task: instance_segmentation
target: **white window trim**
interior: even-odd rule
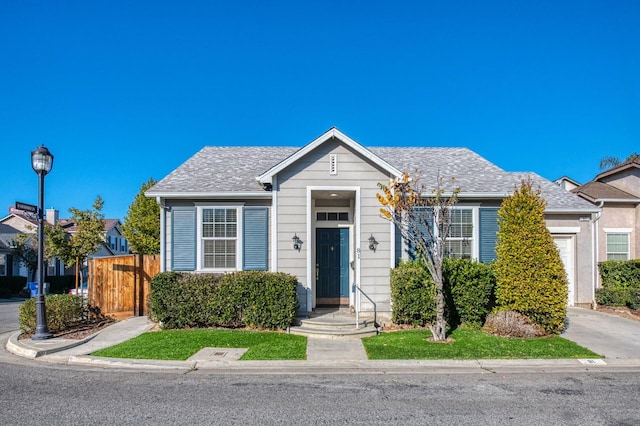
[[[470,258],[473,260],[477,260],[479,255],[479,207],[475,206],[466,206],[462,205],[460,206],[454,206],[451,210],[471,210],[471,220],[472,230],[471,237],[467,238],[463,237],[451,237],[451,234],[447,238],[447,242],[452,241],[460,241],[464,242],[465,240],[471,245]]]
[[[630,228],[602,228],[605,233],[605,258],[607,261],[610,253],[608,249],[608,236],[611,234],[626,234],[628,238],[627,239],[627,248],[626,252],[627,260],[631,259],[631,237],[630,235],[634,229]]]
[[[471,246],[471,254],[470,252],[471,260],[477,261],[479,258],[479,244],[480,238],[479,231],[480,215],[479,217],[480,206],[476,205],[457,205],[451,208],[454,210],[462,210],[464,209],[472,211],[472,236],[468,239]],[[401,243],[402,249],[401,258],[404,260],[408,260],[409,256],[407,252],[408,248],[406,241],[403,239]],[[393,238],[395,242],[395,227],[392,221],[391,225]],[[452,239],[449,235],[446,241],[460,241],[464,238],[458,238]],[[395,257],[392,256],[391,264],[395,267]],[[395,253],[393,249],[391,253]]]
[[[196,247],[196,271],[200,272],[215,273],[233,272],[242,270],[243,260],[242,254],[243,252],[243,243],[242,239],[243,231],[243,208],[244,204],[230,203],[210,203],[204,204],[196,203],[197,216],[196,237],[197,242]],[[204,268],[204,261],[203,239],[202,228],[202,218],[204,209],[235,209],[237,221],[236,236],[236,264],[234,268]]]

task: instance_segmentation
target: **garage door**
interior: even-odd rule
[[[575,296],[574,292],[575,286],[575,267],[574,244],[574,236],[557,236],[553,236],[554,241],[559,251],[568,279],[568,305],[573,306],[575,302]]]

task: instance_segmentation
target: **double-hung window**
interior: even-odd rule
[[[446,242],[446,255],[453,258],[470,259],[472,255],[473,225],[473,209],[451,209],[451,223],[450,232]]]
[[[4,276],[7,275],[7,260],[8,256],[4,254],[0,254],[0,276]]]
[[[606,234],[606,240],[607,260],[629,260],[629,233],[621,233],[611,232]]]
[[[237,268],[238,224],[238,210],[235,208],[202,208],[202,218],[201,222],[202,230],[202,267],[206,269],[222,269],[231,270]]]

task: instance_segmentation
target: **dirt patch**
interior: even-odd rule
[[[640,310],[633,310],[627,307],[618,307],[610,306],[598,305],[596,310],[602,312],[634,320],[640,321]]]
[[[116,322],[116,320],[111,318],[106,318],[92,323],[84,324],[80,323],[63,331],[52,333],[54,338],[59,338],[79,340],[83,339],[99,331]],[[26,339],[30,339],[33,334],[31,333],[24,333],[19,336],[19,340]]]

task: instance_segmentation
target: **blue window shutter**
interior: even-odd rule
[[[268,208],[243,208],[243,270],[268,270]]]
[[[481,208],[479,212],[479,218],[480,222],[479,231],[479,262],[488,263],[494,261],[496,258],[496,246],[498,227],[498,208]]]
[[[196,210],[192,208],[188,209],[173,208],[172,213],[172,233],[171,260],[172,264],[171,269],[175,271],[194,271],[196,267]]]

